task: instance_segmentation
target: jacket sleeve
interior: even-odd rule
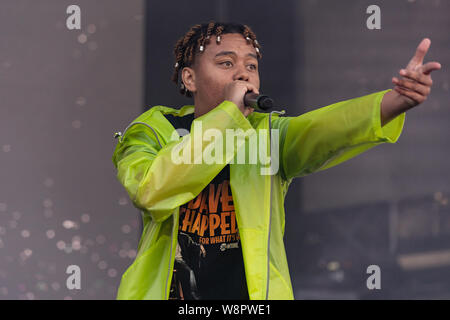
[[[241,139],[246,139],[253,128],[247,119],[232,101],[224,101],[211,111],[193,121],[190,133],[177,140],[172,140],[161,147],[159,143],[162,139],[155,136],[155,132],[145,125],[135,125],[129,128],[116,148],[112,160],[117,169],[117,178],[125,188],[133,202],[134,206],[150,214],[151,218],[158,222],[165,220],[171,215],[175,208],[195,198],[224,167],[228,162],[232,160],[240,145],[233,140],[233,148],[226,149],[226,129],[242,129],[242,134],[236,134]],[[209,164],[198,156],[210,151],[216,147],[222,152],[223,160]],[[203,136],[209,128],[211,133],[221,134],[224,139],[219,143],[214,137],[207,141]],[[183,155],[183,147],[185,152],[191,155],[185,163],[180,160]],[[201,128],[197,126],[201,122]]]
[[[273,120],[273,128],[280,129],[280,172],[284,179],[288,180],[297,177],[303,176],[332,167],[358,155],[382,143],[396,143],[402,131],[405,119],[405,113],[401,114],[381,128],[380,108],[383,95],[392,89],[390,89],[364,96],[332,104],[306,113],[296,117],[278,117]]]

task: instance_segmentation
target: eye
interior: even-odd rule
[[[225,61],[218,64],[222,65],[228,63],[229,63],[231,67],[232,63],[231,61]]]
[[[253,69],[253,70],[257,70],[257,66],[254,64],[249,65],[254,68]]]

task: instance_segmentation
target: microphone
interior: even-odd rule
[[[272,108],[274,103],[273,99],[272,99],[266,95],[259,95],[251,91],[248,91],[244,96],[244,105],[255,109],[256,110],[263,111],[267,111]]]

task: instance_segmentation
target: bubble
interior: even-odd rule
[[[108,265],[106,261],[103,260],[99,262],[98,265],[99,269],[103,270],[107,268]]]
[[[67,246],[66,244],[66,246],[63,250],[67,253],[71,253],[73,249],[71,246]]]
[[[47,230],[46,234],[47,238],[52,239],[55,237],[55,231],[53,230]]]
[[[53,282],[51,285],[51,286],[54,291],[58,291],[60,288],[60,286],[58,282]]]
[[[81,221],[84,223],[88,223],[90,221],[90,217],[89,214],[83,214],[81,217]]]
[[[22,230],[21,235],[22,237],[26,238],[30,237],[30,231],[28,230]]]
[[[108,276],[113,278],[117,276],[117,271],[113,268],[108,269],[108,273],[107,271]]]
[[[122,249],[120,250],[119,251],[119,255],[121,258],[125,258],[129,255],[128,254],[127,250],[123,249]]]
[[[444,81],[442,85],[443,90],[445,91],[449,91],[450,85],[449,87],[449,83],[448,81]]]
[[[89,24],[87,28],[87,32],[91,34],[95,33],[96,31],[96,25],[94,24]]]
[[[100,257],[98,253],[92,253],[91,256],[91,261],[95,262],[99,261]]]
[[[51,208],[53,205],[53,203],[51,199],[47,198],[45,200],[44,198],[43,205],[46,208]]]
[[[27,292],[25,295],[28,300],[33,300],[35,299],[35,295],[31,292]]]
[[[436,201],[440,201],[441,200],[443,196],[442,192],[439,191],[434,193],[434,198]]]
[[[46,187],[52,187],[54,184],[54,180],[50,178],[46,178],[43,183]]]
[[[64,241],[60,240],[61,241],[58,241],[56,245],[58,249],[62,250],[64,249],[66,245]]]
[[[340,266],[339,262],[335,261],[330,261],[332,262],[329,262],[327,266],[328,270],[333,271],[339,270]]]
[[[81,248],[81,241],[79,236],[76,236],[72,238],[72,248],[75,250],[80,250]]]
[[[133,250],[129,250],[128,253],[128,257],[131,258],[135,258],[136,256],[136,251],[132,249]]]
[[[66,242],[66,247],[64,248],[64,252],[67,253],[71,253],[73,249],[71,245],[68,245]]]
[[[67,229],[73,229],[77,228],[77,224],[74,221],[70,220],[65,220],[62,224],[63,227]]]
[[[85,241],[85,245],[88,246],[93,246],[94,245],[94,241],[90,239],[86,239]]]
[[[43,282],[44,281],[39,281],[36,286],[38,291],[48,291],[48,287],[47,283]]]
[[[79,120],[76,120],[72,121],[72,127],[76,129],[79,129],[81,126],[81,121]]]
[[[86,103],[86,98],[81,96],[76,99],[76,104],[80,106],[84,106]]]
[[[7,144],[3,145],[2,148],[3,152],[7,153],[11,151],[11,145]]]
[[[127,205],[128,203],[128,201],[126,197],[122,197],[120,198],[119,199],[119,205]]]
[[[13,219],[18,220],[20,219],[22,214],[18,211],[14,211],[12,215],[13,215]]]
[[[96,242],[99,244],[104,244],[106,240],[105,236],[101,235],[98,235],[96,238]]]
[[[86,43],[87,39],[87,35],[83,33],[79,35],[78,38],[78,42],[82,44]]]
[[[123,233],[127,234],[130,233],[131,229],[132,228],[128,225],[123,225],[121,229]]]

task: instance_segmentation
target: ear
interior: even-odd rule
[[[188,90],[193,93],[196,92],[195,77],[195,72],[193,68],[188,67],[184,67],[181,74],[182,80],[187,90]]]

